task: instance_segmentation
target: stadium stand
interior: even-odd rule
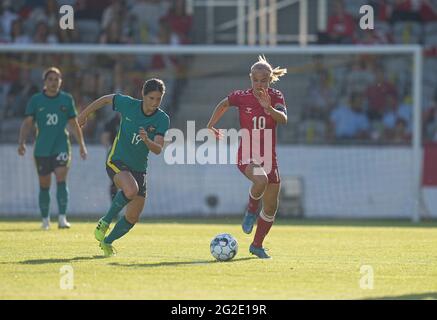
[[[24,112],[24,102],[39,89],[41,66],[56,63],[65,72],[65,90],[73,92],[79,109],[98,96],[114,90],[138,96],[131,88],[137,87],[144,77],[138,70],[163,77],[168,83],[169,92],[164,103],[174,120],[171,125],[183,129],[187,116],[200,123],[205,123],[212,107],[211,103],[236,88],[244,88],[247,81],[244,71],[250,62],[240,57],[216,57],[217,64],[211,65],[210,60],[201,56],[189,57],[173,57],[164,54],[133,59],[126,59],[120,56],[103,57],[99,56],[81,57],[62,55],[30,57],[25,55],[1,54],[0,59],[0,142],[15,142],[19,124]],[[83,43],[170,44],[174,45],[195,44],[204,44],[198,30],[205,29],[205,21],[199,16],[205,13],[195,9],[192,15],[185,13],[185,1],[128,0],[124,1],[54,0],[47,1],[5,0],[0,9],[0,43]],[[377,69],[383,70],[385,78],[392,83],[398,94],[394,108],[397,112],[411,100],[408,65],[403,57],[387,59],[362,56],[357,60],[344,56],[342,61],[334,57],[326,58],[321,62],[315,57],[302,58],[300,69],[291,67],[290,76],[280,82],[278,86],[290,93],[289,100],[293,102],[293,110],[287,130],[288,134],[279,133],[280,142],[303,142],[332,143],[329,132],[330,115],[335,108],[343,106],[357,90],[363,95],[363,106],[366,116],[370,115],[368,90],[374,81]],[[353,23],[358,23],[360,5],[367,4],[374,6],[377,18],[375,31],[366,32],[355,28],[352,35],[341,43],[372,44],[421,44],[425,47],[423,103],[425,116],[428,107],[432,105],[437,89],[435,74],[437,70],[437,1],[389,1],[381,0],[365,1],[346,0],[329,2],[328,17],[336,17],[337,28],[342,28],[338,15],[345,14]],[[62,4],[71,4],[75,7],[76,30],[68,33],[56,31],[56,13]],[[367,142],[392,142],[389,135],[383,134],[385,123],[371,118]],[[317,103],[325,97],[316,88],[323,88],[323,94],[329,96],[330,103],[323,112],[316,114],[308,110],[320,108]],[[88,140],[97,142],[103,128],[91,126],[86,133]],[[224,120],[224,126],[233,126],[236,118],[229,115]],[[320,33],[319,42],[330,43],[330,38]],[[286,19],[279,19],[279,29],[287,28]],[[279,55],[274,64],[287,66],[287,61],[282,61]],[[436,139],[426,134],[436,129],[429,129],[425,132],[425,139]],[[389,113],[394,109],[388,105],[385,111]],[[347,66],[353,66],[353,72],[347,72]],[[317,28],[313,20],[310,29]],[[199,91],[211,93],[207,95],[198,94]],[[106,113],[95,117],[109,117]]]

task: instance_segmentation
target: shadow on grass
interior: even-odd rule
[[[395,227],[418,228],[437,228],[437,219],[425,219],[418,223],[414,223],[407,219],[362,219],[358,218],[354,219],[345,219],[335,218],[329,219],[301,218],[293,218],[278,216],[275,221],[275,225],[284,226],[297,226],[320,227],[328,226],[337,227]],[[224,216],[222,217],[215,217],[201,218],[189,217],[185,218],[175,217],[151,218],[145,217],[141,219],[141,223],[150,224],[195,224],[213,225],[217,224],[232,225],[241,225],[242,218],[238,216]]]
[[[407,219],[363,219],[359,218],[353,219],[338,219],[334,218],[330,219],[302,218],[294,218],[279,216],[275,221],[275,225],[282,226],[324,227],[378,227],[423,228],[437,228],[437,219],[424,219],[418,223],[414,223]],[[195,225],[199,224],[204,225],[241,225],[242,215],[236,216],[228,216],[201,218],[193,217],[186,217],[182,218],[179,216],[175,217],[167,216],[159,218],[153,217],[141,217],[141,223],[146,224],[160,224],[179,225],[188,224]],[[12,217],[0,217],[0,223],[11,223],[28,222],[33,221],[28,219]],[[42,230],[32,229],[23,229],[17,228],[15,224],[13,228],[0,230],[3,232],[34,232],[38,231],[42,232]],[[72,219],[71,222],[90,223],[94,226],[95,222],[85,218]]]
[[[259,259],[255,257],[244,257],[246,258],[241,258],[230,260],[232,261],[225,262],[221,262],[214,260],[207,260],[185,261],[163,262],[150,263],[138,264],[134,263],[132,264],[116,263],[118,262],[109,263],[109,265],[120,267],[134,267],[138,268],[139,267],[143,268],[164,267],[170,266],[191,265],[213,264],[220,263],[233,263],[241,261],[256,259]]]
[[[425,292],[427,293],[414,294],[410,294],[395,296],[389,296],[369,298],[363,299],[366,300],[423,300],[428,299],[433,300],[437,300],[437,292]]]
[[[47,230],[37,229],[20,229],[17,228],[13,229],[0,229],[0,232],[24,232],[28,233],[33,232],[47,232]]]
[[[59,259],[54,258],[52,259],[40,259],[28,260],[20,261],[19,264],[32,265],[46,264],[57,263],[67,263],[77,261],[82,261],[100,259],[106,258],[103,256],[84,256],[82,257],[67,258]]]

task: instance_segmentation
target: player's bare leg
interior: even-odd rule
[[[130,201],[126,208],[126,212],[125,216],[127,221],[132,224],[136,224],[139,220],[139,218],[143,210],[145,203],[145,198],[137,195],[132,201]]]
[[[59,212],[58,221],[58,227],[62,229],[68,228],[72,227],[66,218],[66,213],[68,205],[68,201],[69,195],[67,186],[66,181],[69,169],[67,166],[63,166],[55,168],[54,172],[56,177],[57,185],[57,190],[56,194]]]
[[[126,197],[127,198],[131,200],[137,195],[139,188],[137,183],[135,179],[130,172],[126,171],[121,171],[114,176],[114,181],[117,187],[117,188],[121,189]]]
[[[264,193],[263,198],[263,208],[258,218],[257,223],[257,227],[253,242],[252,243],[249,250],[251,253],[256,255],[261,258],[270,258],[265,251],[262,245],[265,238],[269,232],[273,224],[278,207],[279,201],[280,183],[275,184],[273,183],[269,183]]]
[[[41,229],[45,230],[49,230],[50,226],[49,208],[50,206],[50,196],[49,191],[51,183],[51,175],[49,174],[50,175],[39,176],[39,183],[40,187],[39,198],[39,205],[42,218],[42,222]]]
[[[135,197],[138,192],[138,185],[136,181],[130,172],[126,171],[121,171],[114,176],[113,180],[117,188],[120,189],[112,200],[111,206],[109,210],[104,217],[100,219],[97,226],[95,230],[95,237],[99,242],[103,241],[107,231],[109,230],[109,226],[112,221],[125,206]]]
[[[109,225],[112,220],[122,209],[136,198],[139,190],[138,184],[130,172],[126,171],[121,171],[115,175],[113,180],[118,188],[121,189],[114,198],[111,207],[108,212],[99,222],[95,232],[95,236],[98,241],[100,241],[100,246],[106,256],[110,256],[115,255],[115,250],[112,245],[112,242],[126,234],[134,225],[127,220],[125,216],[121,217],[114,227],[114,228],[106,238],[105,235],[109,228]]]
[[[253,183],[249,191],[249,203],[243,219],[242,228],[245,233],[249,234],[252,232],[253,226],[256,220],[259,203],[264,194],[268,184],[268,180],[267,176],[265,172],[259,165],[253,164],[249,164],[245,170],[245,174],[248,179]]]

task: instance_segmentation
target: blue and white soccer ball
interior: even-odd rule
[[[217,235],[213,238],[210,244],[210,251],[214,258],[215,258],[219,261],[228,261],[235,257],[238,251],[238,243],[236,239],[230,234],[225,233]]]

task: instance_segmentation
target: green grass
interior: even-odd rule
[[[0,299],[255,299],[437,299],[437,224],[429,222],[414,225],[407,222],[379,221],[346,221],[278,220],[265,242],[273,259],[268,261],[255,258],[247,252],[252,237],[242,233],[238,220],[233,219],[177,220],[161,220],[145,220],[135,226],[127,236],[114,243],[119,253],[116,257],[102,258],[98,243],[93,239],[94,222],[73,221],[73,228],[69,230],[58,230],[54,222],[50,231],[39,231],[39,221],[0,221]],[[232,233],[239,241],[239,251],[235,259],[230,262],[220,263],[213,259],[209,251],[209,243],[214,235],[223,232]],[[61,269],[64,265],[72,266],[74,273],[74,288],[69,291],[60,289]],[[373,289],[360,289],[361,265],[369,265],[373,268],[374,278]]]

